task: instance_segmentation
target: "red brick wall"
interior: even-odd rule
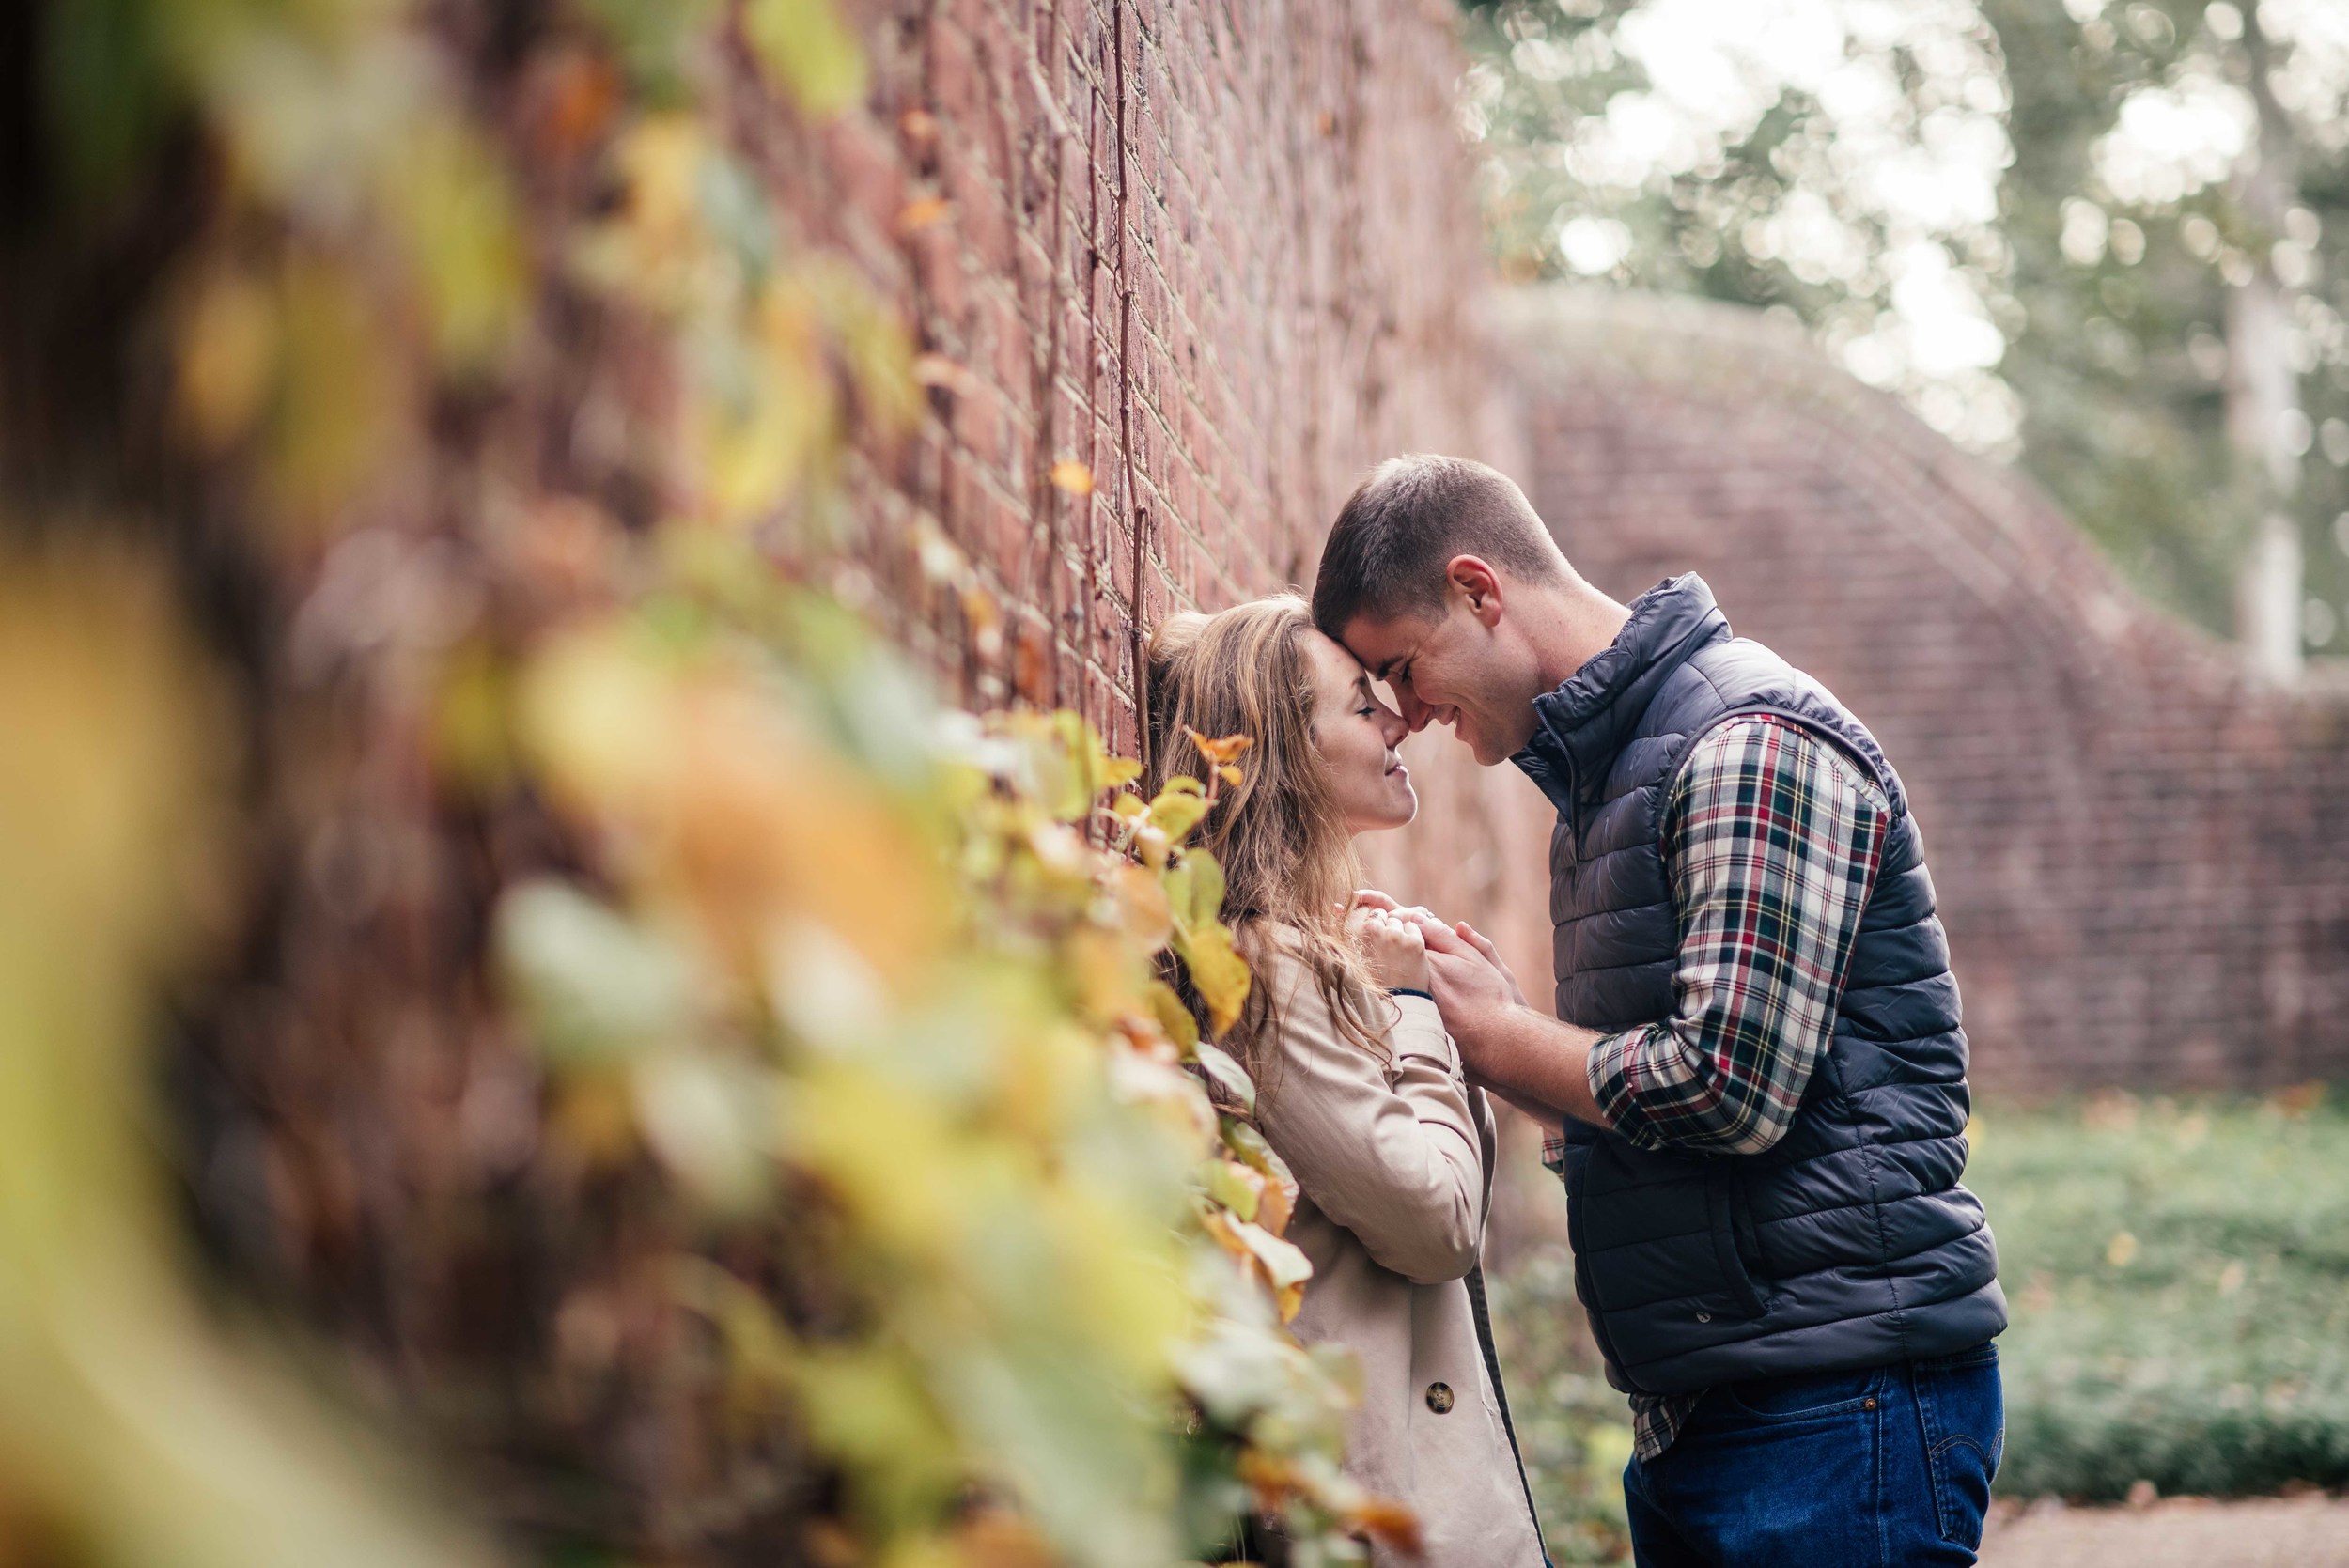
[[[1626,598],[1672,571],[1702,571],[1739,631],[1764,641],[1830,685],[1875,730],[1912,792],[1953,947],[1980,1080],[2026,1090],[2074,1084],[2271,1084],[2349,1074],[2349,686],[2326,683],[2289,695],[2251,688],[2225,646],[2138,603],[2046,498],[2013,473],[1960,454],[1890,400],[1832,369],[1792,329],[1729,307],[1569,292],[1514,294],[1495,305],[1526,394],[1532,496],[1574,561],[1604,589]]]
[[[817,134],[770,126],[770,183],[805,231],[846,245],[914,321],[933,365],[932,418],[904,451],[875,455],[866,496],[879,602],[914,609],[902,625],[961,702],[1074,705],[1131,752],[1136,631],[1184,603],[1211,608],[1311,578],[1322,532],[1363,468],[1405,448],[1462,452],[1514,466],[1514,432],[1470,319],[1483,275],[1481,235],[1451,104],[1459,70],[1449,6],[1403,0],[1251,0],[1246,4],[1177,4],[1156,0],[976,0],[920,5],[870,2],[854,8],[875,61],[868,108]],[[1481,774],[1431,740],[1412,748],[1427,807],[1422,831],[1377,859],[1382,878],[1455,908],[1494,908],[1504,872],[1539,877],[1491,853],[1493,813],[1534,796],[1517,780]],[[955,598],[924,584],[901,541],[923,525],[959,545],[1009,613],[999,643],[965,622]],[[1089,498],[1053,488],[1054,462],[1084,463],[1097,484]],[[945,219],[907,234],[902,216],[933,196],[952,203]]]

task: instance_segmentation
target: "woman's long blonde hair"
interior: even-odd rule
[[[1360,866],[1313,737],[1315,674],[1307,641],[1316,633],[1308,604],[1296,595],[1279,595],[1242,604],[1211,616],[1183,612],[1159,624],[1149,644],[1152,788],[1177,775],[1206,779],[1211,766],[1190,737],[1247,735],[1254,743],[1240,760],[1241,783],[1227,786],[1193,840],[1220,862],[1227,882],[1223,914],[1258,979],[1228,1043],[1268,1093],[1265,1075],[1276,1055],[1263,1048],[1278,1023],[1268,962],[1277,948],[1308,966],[1343,1033],[1376,1053],[1386,1031],[1372,999],[1378,994],[1344,919],[1360,878]]]

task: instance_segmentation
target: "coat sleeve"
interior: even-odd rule
[[[1278,1009],[1278,1070],[1259,1110],[1260,1129],[1290,1166],[1304,1192],[1326,1216],[1353,1234],[1378,1265],[1423,1285],[1463,1277],[1479,1260],[1487,1185],[1480,1132],[1455,1048],[1432,1001],[1412,995],[1389,999],[1398,1011],[1384,1038],[1391,1063],[1345,1037],[1306,966],[1283,957],[1271,966]]]

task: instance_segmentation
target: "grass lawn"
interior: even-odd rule
[[[2349,1486],[2349,1093],[2303,1090],[2254,1100],[2108,1096],[2028,1109],[1993,1103],[1978,1110],[1968,1182],[1988,1204],[2013,1316],[2003,1353],[2010,1434],[1999,1487],[2001,1494],[2116,1500],[2142,1479],[2165,1494],[2264,1494],[2297,1483]],[[1524,1248],[1493,1282],[1498,1334],[1534,1487],[1560,1561],[1617,1561],[1623,1553],[1618,1473],[1629,1449],[1625,1404],[1604,1385],[1574,1299],[1564,1248],[1550,1241]]]

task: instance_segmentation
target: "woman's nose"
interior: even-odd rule
[[[1382,736],[1390,748],[1396,746],[1407,736],[1415,732],[1419,725],[1393,710],[1381,706],[1378,722]],[[1407,697],[1402,700],[1408,706],[1411,700]]]

